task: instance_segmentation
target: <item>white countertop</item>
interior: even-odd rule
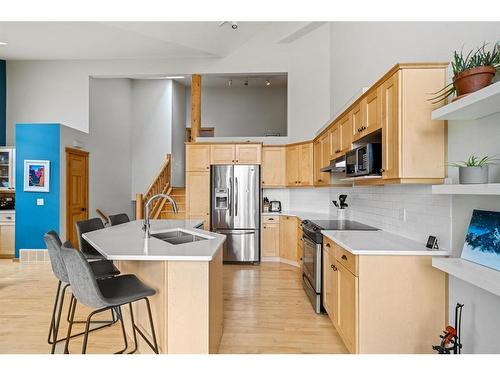
[[[265,216],[295,216],[301,219],[302,220],[327,220],[336,219],[329,214],[327,213],[316,213],[312,212],[294,211],[283,211],[279,212],[263,212],[262,215]]]
[[[143,220],[137,220],[126,223],[83,234],[85,239],[108,260],[135,260],[168,261],[211,261],[218,250],[225,241],[224,235],[193,228],[202,224],[203,220],[151,220],[151,235],[179,228],[198,235],[210,238],[206,240],[174,245],[153,237],[145,240],[142,228]]]
[[[413,256],[417,255],[424,256],[448,256],[452,253],[448,250],[433,250],[429,249],[423,244],[416,241],[387,232],[383,231],[338,231],[326,230],[321,232],[322,234],[336,243],[346,250],[356,255],[409,255]]]

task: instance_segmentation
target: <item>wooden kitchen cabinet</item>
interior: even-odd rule
[[[206,171],[210,171],[210,145],[206,144],[186,144],[186,172]]]
[[[270,222],[266,222],[263,224],[262,243],[262,257],[280,257],[280,225],[278,220],[274,223]]]
[[[381,104],[380,97],[381,87],[376,87],[371,90],[368,93],[353,110],[352,116],[353,134],[353,140],[358,140],[375,131],[381,128],[382,124],[381,117]]]
[[[299,262],[299,256],[297,242],[297,224],[298,218],[294,216],[280,216],[279,232],[280,236],[279,247],[279,254],[280,258],[293,262],[294,264]]]
[[[352,121],[351,116],[347,115],[339,120],[338,129],[338,148],[335,153],[335,158],[343,155],[352,148]]]
[[[210,227],[210,172],[186,172],[186,210],[187,214],[190,219],[197,219],[199,218],[204,220],[204,227],[207,231]]]
[[[15,253],[14,241],[15,235],[15,225],[0,225],[0,258],[14,257]]]
[[[236,144],[235,147],[236,164],[261,164],[262,156],[262,144]]]
[[[314,142],[313,146],[314,150],[314,186],[322,186],[330,184],[330,172],[321,172],[321,168],[322,168],[330,164],[330,134],[326,131],[318,140]]]
[[[348,349],[351,353],[376,354],[431,353],[436,334],[447,322],[447,278],[446,274],[432,267],[432,256],[384,255],[354,255],[328,238],[323,237],[323,291],[322,302],[331,320]]]
[[[314,178],[313,142],[307,142],[309,143],[298,144],[287,146],[286,155],[287,160],[286,164],[287,186],[312,186]]]
[[[262,146],[259,144],[213,144],[210,146],[211,152],[211,164],[215,165],[236,164],[261,164],[261,158]]]
[[[287,185],[286,176],[286,147],[282,146],[272,147],[263,146],[262,151],[262,187],[283,187]]]
[[[433,104],[428,99],[428,93],[437,91],[446,84],[446,69],[438,67],[430,67],[426,69],[408,68],[398,70],[384,81],[381,86],[382,157],[382,175],[384,180],[390,180],[402,182],[440,183],[446,175],[446,145],[447,129],[445,121],[431,120],[431,111],[441,106],[440,102]]]
[[[234,144],[211,144],[210,147],[210,163],[214,165],[234,164],[236,161],[236,148]]]

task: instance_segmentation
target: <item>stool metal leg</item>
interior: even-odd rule
[[[68,348],[69,344],[69,341],[71,337],[71,332],[75,313],[77,302],[76,298],[71,299],[70,310],[70,320],[67,333],[65,345],[64,350],[64,354],[69,354]]]
[[[49,331],[48,338],[47,340],[49,344],[53,344],[52,337],[53,332],[54,334],[55,316],[59,300],[59,296],[60,296],[62,282],[59,279],[58,283],[54,305],[52,313],[51,321]]]

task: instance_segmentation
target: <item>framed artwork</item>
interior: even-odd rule
[[[461,257],[462,258],[485,266],[500,271],[500,212],[480,210],[473,210],[472,216],[466,237]]]
[[[46,160],[24,160],[24,191],[39,192],[49,192],[50,182],[50,161]]]

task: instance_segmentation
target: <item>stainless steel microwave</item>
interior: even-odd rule
[[[346,157],[346,176],[351,177],[369,175],[376,175],[381,173],[382,155],[381,143],[370,143],[354,149],[347,152]]]

